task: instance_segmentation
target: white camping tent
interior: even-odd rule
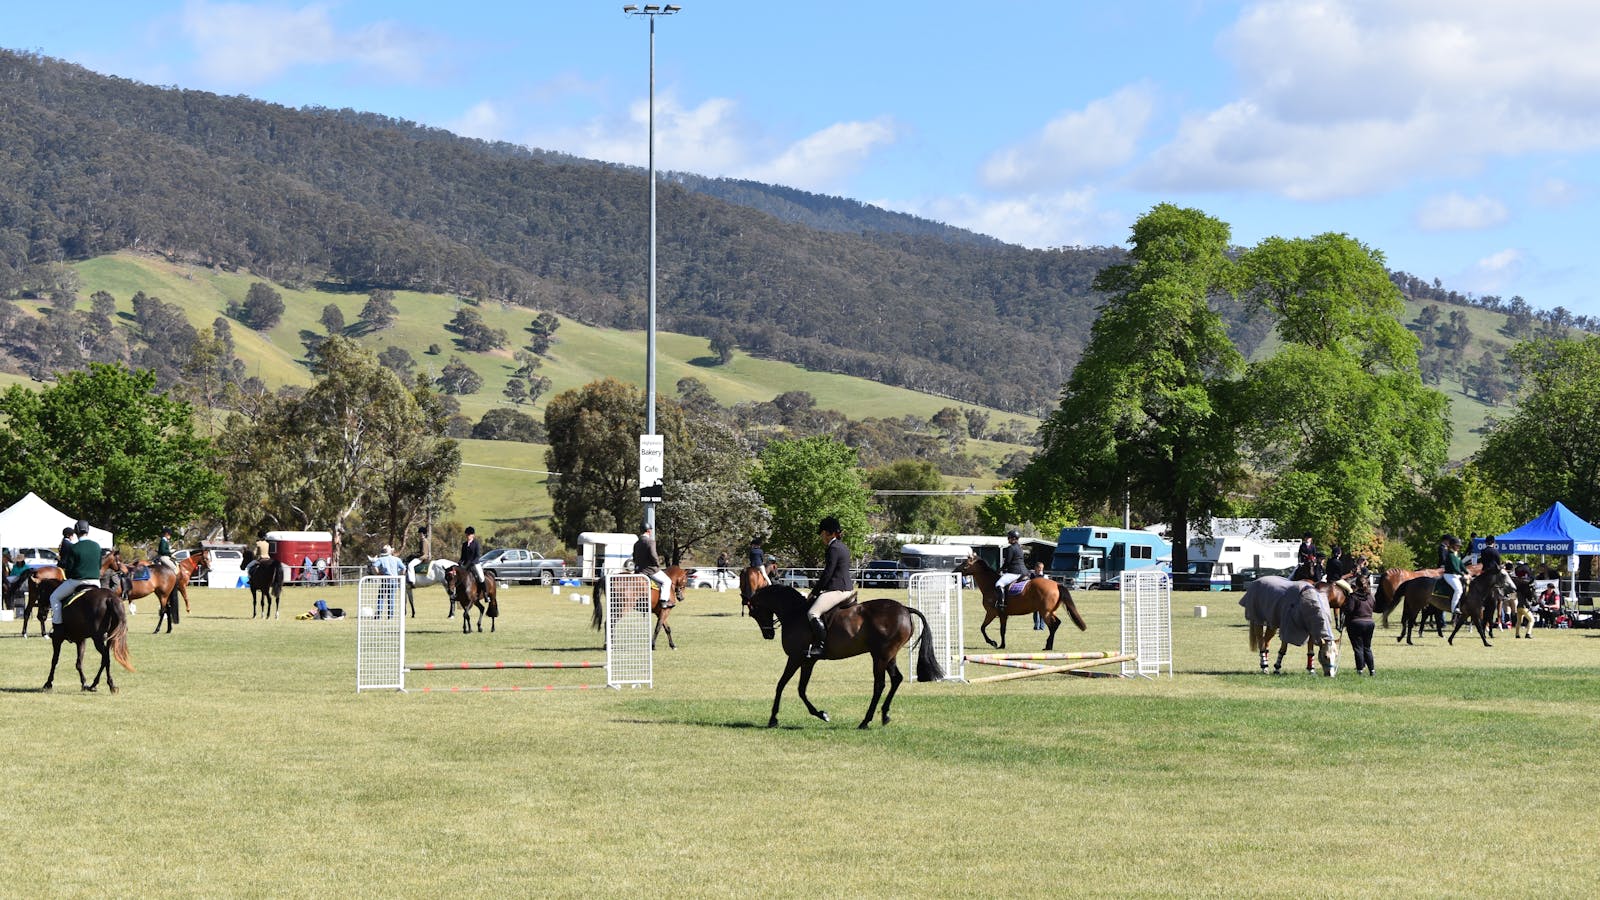
[[[76,519],[55,509],[35,493],[30,492],[0,514],[0,548],[57,548],[61,542],[63,529],[75,525]],[[114,546],[113,536],[110,532],[91,526],[88,536],[105,550]]]

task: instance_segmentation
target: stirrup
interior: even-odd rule
[[[817,643],[811,643],[807,650],[807,657],[814,659],[821,658],[825,652],[825,648],[823,644]]]

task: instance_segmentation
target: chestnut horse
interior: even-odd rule
[[[470,634],[472,630],[470,619],[471,610],[476,607],[479,611],[476,631],[482,632],[482,619],[486,610],[491,620],[491,634],[495,631],[499,612],[496,581],[492,572],[485,572],[485,580],[481,589],[472,574],[466,567],[455,565],[448,569],[448,591],[453,603],[459,603],[462,610],[462,629],[464,634]]]
[[[1041,613],[1049,629],[1044,651],[1053,650],[1053,642],[1061,621],[1056,612],[1058,608],[1064,608],[1080,631],[1086,631],[1086,625],[1075,605],[1070,592],[1049,578],[1037,577],[1027,581],[1021,593],[1007,600],[1002,612],[997,604],[999,594],[995,587],[999,575],[986,562],[972,554],[955,572],[971,577],[980,590],[986,615],[979,631],[991,647],[1004,648],[1008,616]],[[988,637],[986,628],[997,616],[1000,620],[1000,640],[998,644]]]
[[[669,642],[669,649],[676,649],[668,619],[674,606],[663,606],[658,585],[652,578],[650,582],[651,610],[657,620],[652,636],[652,650],[659,636],[664,630]],[[605,622],[602,599],[605,595],[604,576],[596,579],[592,590],[591,603],[593,607],[592,624],[596,630],[603,630]],[[672,565],[663,569],[670,581],[675,603],[682,603],[688,579],[688,571],[680,566]]]
[[[750,566],[741,570],[739,576],[739,587],[741,602],[740,614],[743,615],[755,591],[774,583],[776,579],[776,562],[770,562],[762,566]]]
[[[825,615],[826,631],[824,659],[845,659],[865,653],[873,656],[874,692],[860,729],[868,729],[883,692],[886,674],[890,683],[889,694],[883,701],[881,724],[890,723],[890,707],[903,676],[897,665],[897,654],[913,635],[912,615],[922,620],[923,633],[928,634],[929,625],[922,612],[886,598],[839,606]],[[797,670],[801,675],[797,693],[812,715],[827,723],[829,714],[813,705],[805,693],[817,658],[807,655],[811,639],[806,621],[809,601],[795,589],[784,585],[770,585],[755,592],[749,604],[751,616],[757,623],[764,639],[773,640],[777,624],[782,626],[787,665],[777,684],[768,727],[776,727],[783,689]],[[929,640],[920,640],[916,673],[919,681],[937,681],[944,677]]]
[[[111,675],[110,662],[113,658],[128,671],[133,672],[127,646],[127,610],[122,598],[112,591],[95,586],[77,591],[62,604],[61,621],[52,628],[53,651],[50,671],[42,690],[51,691],[62,645],[66,641],[73,641],[77,648],[77,669],[82,690],[94,692],[103,674],[111,694],[118,692]],[[84,643],[91,639],[102,657],[93,682],[88,682],[83,669]],[[58,579],[34,581],[29,591],[37,590],[45,608],[49,606],[48,597],[61,583]]]
[[[117,550],[108,551],[102,563],[102,579],[114,572],[120,575],[124,586],[123,599],[129,602],[154,594],[158,601],[158,616],[154,633],[160,632],[162,621],[166,621],[168,634],[179,618],[176,607],[171,604],[175,590],[183,600],[183,613],[189,612],[187,589],[192,577],[202,563],[209,565],[208,550],[203,549],[177,562],[175,571],[145,560],[134,563],[123,563]],[[150,578],[136,581],[129,577],[135,565],[148,567]]]

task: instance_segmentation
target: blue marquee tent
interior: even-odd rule
[[[1497,536],[1497,544],[1502,553],[1514,553],[1567,556],[1600,554],[1600,529],[1579,517],[1558,501],[1538,517],[1518,528]],[[1472,552],[1481,547],[1482,539],[1473,540]]]

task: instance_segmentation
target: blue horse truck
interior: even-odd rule
[[[1069,588],[1109,587],[1119,584],[1122,572],[1170,565],[1172,547],[1170,543],[1157,534],[1145,531],[1099,526],[1077,526],[1061,529],[1050,567],[1052,576]]]

